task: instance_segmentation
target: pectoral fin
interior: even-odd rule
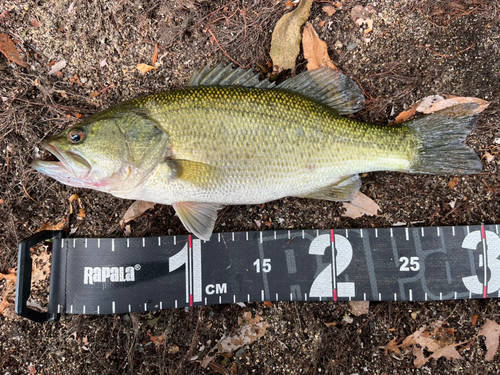
[[[319,190],[299,197],[303,198],[320,199],[334,201],[348,201],[352,200],[359,191],[362,184],[360,177],[356,174],[347,177],[342,180],[334,185],[330,185],[323,188]]]
[[[164,162],[166,162],[171,172],[171,178],[180,179],[191,182],[196,185],[202,186],[210,180],[212,179],[213,175],[216,171],[216,167],[215,167],[199,162],[181,159],[168,159]]]
[[[193,202],[180,202],[172,204],[176,212],[186,229],[191,232],[199,238],[206,241],[210,240],[217,216],[217,211],[223,206],[215,203]]]

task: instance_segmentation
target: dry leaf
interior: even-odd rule
[[[401,354],[401,349],[405,348],[412,347],[412,352],[415,357],[414,364],[417,368],[421,367],[432,358],[437,359],[443,357],[447,359],[463,359],[455,347],[467,343],[463,342],[456,343],[454,335],[454,330],[451,328],[443,328],[443,321],[437,321],[428,327],[424,326],[406,338],[401,344],[397,345],[393,339],[386,347],[386,352],[391,351]],[[426,358],[424,354],[424,350],[433,353]]]
[[[471,322],[472,326],[475,326],[477,322],[477,320],[479,317],[476,313],[473,317]]]
[[[401,354],[401,351],[397,342],[399,341],[397,339],[393,339],[384,347],[383,347],[385,350],[385,354],[387,354],[391,351],[396,353],[397,354]]]
[[[372,199],[360,192],[359,192],[352,201],[343,203],[343,206],[346,210],[341,216],[347,217],[355,219],[360,217],[364,215],[371,216],[377,216],[377,212],[380,208]]]
[[[317,69],[321,67],[325,67],[333,69],[337,69],[330,59],[328,54],[327,47],[326,43],[320,39],[313,27],[309,22],[306,22],[303,31],[303,37],[302,42],[304,54],[304,57],[308,60],[307,67],[308,70],[313,70]]]
[[[156,64],[158,57],[158,48],[156,43],[155,45],[155,52],[152,58],[152,62],[153,66],[156,66]]]
[[[160,335],[156,336],[154,336],[149,332],[147,332],[147,334],[151,339],[155,346],[158,348],[164,344],[166,339],[166,337],[164,333]]]
[[[399,123],[406,121],[410,119],[415,115],[418,104],[412,106],[409,110],[401,112],[395,119],[394,123],[396,124]]]
[[[268,308],[272,306],[274,304],[270,301],[264,301],[263,304],[266,308]]]
[[[86,215],[83,209],[83,206],[81,200],[77,194],[73,194],[69,199],[70,209],[70,216],[73,212],[72,202],[76,199],[79,207],[79,212],[77,215],[77,219],[80,220],[87,216]]]
[[[337,11],[333,6],[327,5],[329,6],[325,6],[321,9],[330,17],[333,16],[336,12]]]
[[[488,163],[493,161],[495,157],[488,152],[485,152],[482,158],[486,159],[486,160]]]
[[[42,227],[38,230],[38,232],[46,230],[63,230],[68,226],[69,222],[68,218],[65,219],[55,224],[52,222],[48,222],[44,223]]]
[[[89,95],[93,98],[97,98],[100,94],[99,92],[93,92]]]
[[[175,354],[179,352],[180,350],[179,346],[174,344],[172,345],[170,345],[167,351],[169,355],[170,354]]]
[[[337,322],[331,322],[327,323],[323,323],[328,327],[336,326],[340,323]]]
[[[66,67],[67,63],[65,60],[62,60],[52,65],[50,70],[48,73],[48,75],[52,75],[57,73],[65,67]]]
[[[128,208],[120,222],[122,226],[127,223],[139,217],[145,212],[155,206],[155,203],[145,201],[141,201],[140,200],[136,201]]]
[[[15,313],[14,305],[16,285],[16,279],[17,277],[15,269],[8,269],[7,274],[0,273],[0,280],[6,280],[5,285],[3,289],[0,293],[0,314],[9,319],[15,319],[18,317]]]
[[[143,74],[145,74],[150,71],[153,70],[158,69],[155,67],[150,65],[144,64],[139,64],[135,67]]]
[[[208,366],[216,355],[230,355],[244,345],[248,345],[254,342],[265,334],[267,329],[271,325],[259,315],[252,317],[252,313],[247,311],[243,313],[243,316],[238,318],[238,324],[240,325],[235,334],[228,336],[224,335],[205,357],[202,361],[201,366],[204,367]],[[217,354],[212,353],[217,349]]]
[[[228,370],[226,368],[219,364],[211,361],[211,362],[208,363],[208,365],[211,369],[217,373],[224,375],[228,375],[230,374]]]
[[[33,269],[32,270],[32,276],[31,280],[33,284],[40,281],[44,281],[50,274],[51,265],[50,263],[51,255],[44,249],[38,254],[32,254]]]
[[[448,186],[451,190],[455,190],[454,189],[458,184],[460,180],[460,179],[458,176],[453,178],[448,182]]]
[[[439,95],[433,95],[423,98],[418,104],[416,111],[421,112],[425,114],[430,114],[440,110],[446,108],[458,105],[458,104],[475,103],[480,105],[474,113],[479,113],[488,107],[490,103],[482,99],[470,97],[458,97],[449,95],[445,98]]]
[[[494,321],[487,319],[485,324],[481,328],[478,335],[485,336],[485,342],[487,350],[485,357],[485,361],[492,361],[498,349],[499,345],[500,330],[500,326]]]
[[[7,34],[0,34],[0,51],[4,54],[7,59],[23,67],[28,68],[27,64],[24,60],[19,54],[16,48],[15,44]]]
[[[39,21],[33,18],[33,19],[30,20],[33,27],[37,28],[41,26]]]
[[[358,26],[367,28],[364,31],[365,35],[373,30],[373,20],[369,16],[370,12],[371,13],[377,12],[372,8],[371,10],[369,7],[365,7],[358,5],[352,8],[351,15],[353,20]]]
[[[278,70],[291,69],[295,67],[295,62],[300,50],[301,35],[300,32],[301,28],[308,18],[309,16],[310,8],[313,0],[302,0],[298,7],[293,11],[286,14],[277,22],[272,35],[271,48],[270,55],[274,66],[277,66]]]
[[[355,316],[359,317],[359,316],[363,315],[368,314],[369,310],[369,305],[370,305],[369,301],[349,301],[348,304],[350,312]]]

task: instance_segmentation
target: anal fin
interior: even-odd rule
[[[299,196],[297,197],[303,198],[320,199],[332,201],[351,201],[354,197],[359,191],[362,184],[360,177],[356,173],[356,175],[347,176],[339,182],[333,185],[330,185],[308,194]]]
[[[217,217],[217,211],[223,206],[216,203],[194,202],[178,202],[173,204],[175,210],[181,221],[187,230],[191,232],[199,238],[206,241],[210,240]]]

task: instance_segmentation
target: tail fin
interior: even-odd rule
[[[479,158],[471,148],[462,143],[470,132],[475,128],[477,121],[476,111],[479,104],[462,104],[441,110],[421,118],[403,123],[418,133],[421,143],[418,154],[408,170],[411,173],[421,173],[451,175],[475,174],[482,171],[482,164]]]

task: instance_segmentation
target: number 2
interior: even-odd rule
[[[399,261],[403,263],[400,268],[399,270],[402,271],[418,271],[420,268],[419,260],[418,257],[409,257],[411,258],[405,257],[401,257],[400,256]]]

